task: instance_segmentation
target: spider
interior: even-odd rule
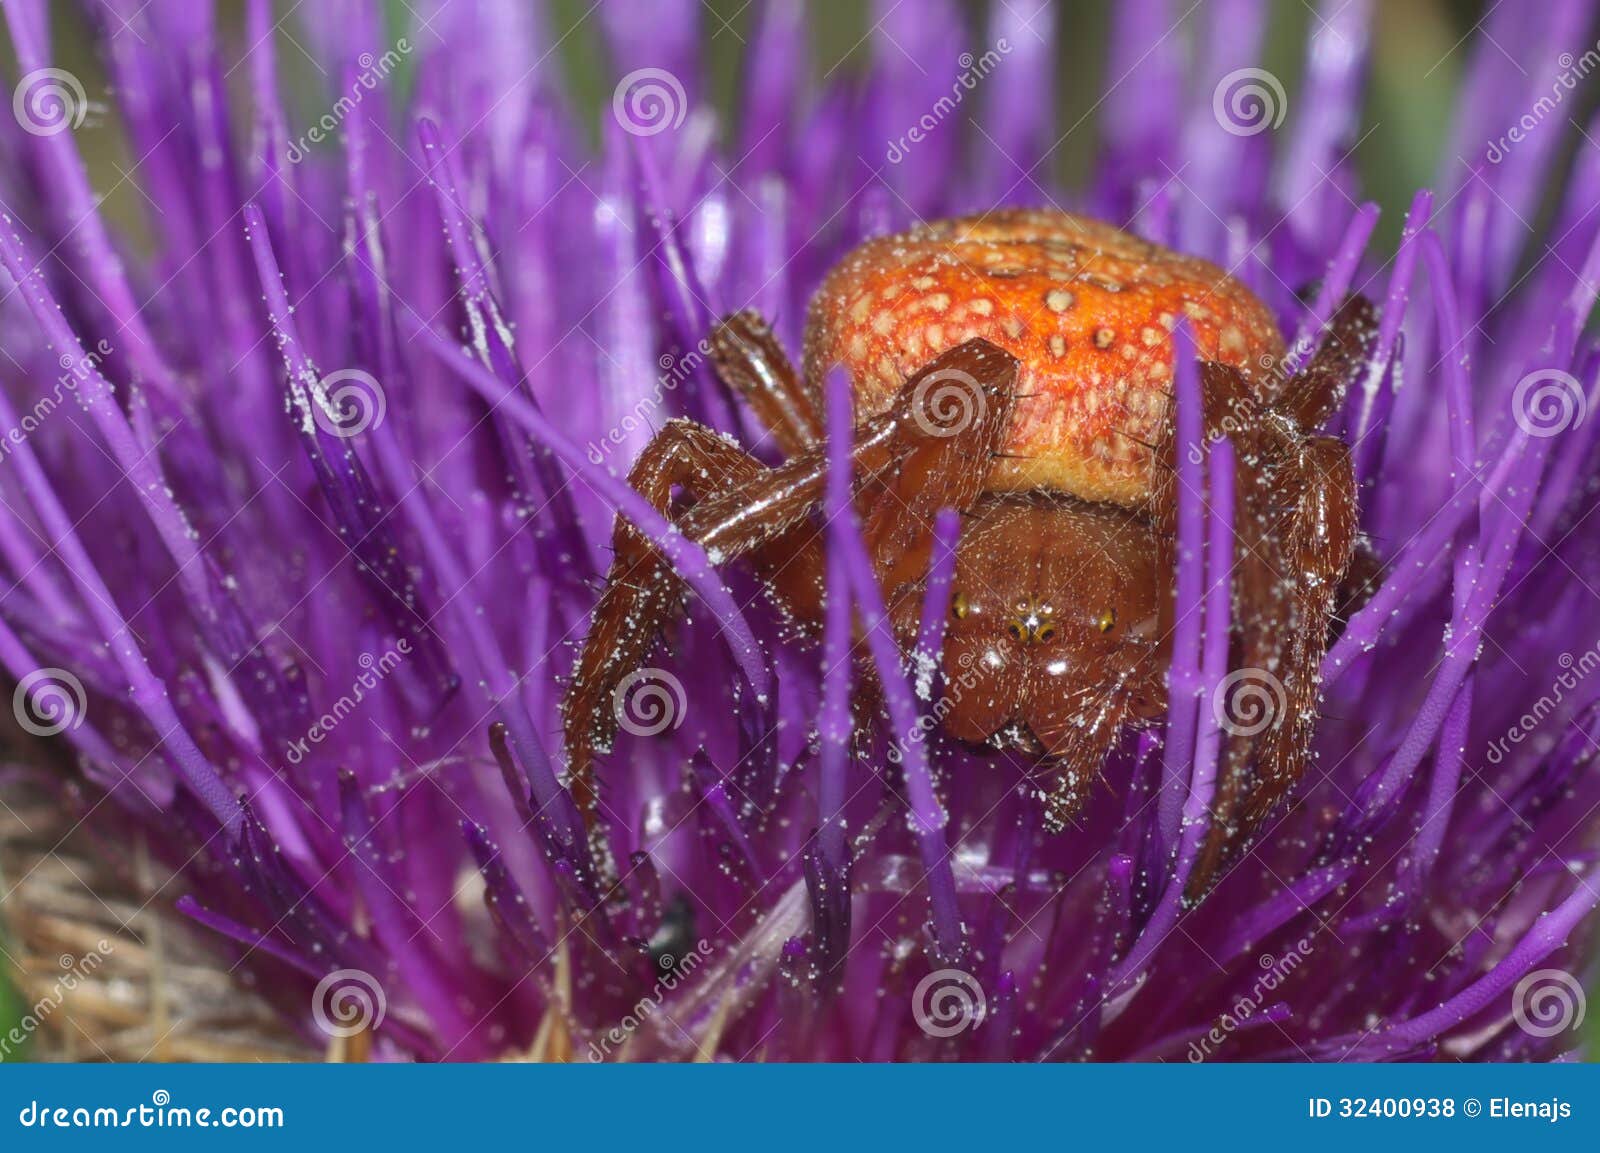
[[[1355,479],[1347,446],[1315,431],[1336,409],[1371,347],[1372,309],[1361,297],[1349,297],[1301,371],[1283,375],[1284,343],[1265,304],[1215,266],[1144,241],[1105,223],[1060,212],[1014,210],[939,222],[861,244],[827,275],[809,311],[802,374],[795,371],[766,322],[750,311],[723,320],[709,342],[718,375],[746,401],[787,459],[772,468],[721,435],[687,420],[669,421],[641,453],[629,481],[720,563],[747,557],[783,610],[806,626],[822,620],[826,538],[816,513],[827,475],[821,392],[828,371],[842,365],[852,381],[856,509],[902,651],[914,643],[936,512],[952,505],[964,515],[942,664],[947,686],[961,678],[942,724],[951,738],[1024,753],[1056,780],[1040,793],[1045,827],[1058,832],[1073,818],[1122,730],[1165,714],[1175,611],[1177,452],[1172,406],[1173,327],[1185,317],[1199,355],[1206,436],[1231,436],[1237,457],[1231,667],[1259,671],[1279,687],[1268,723],[1229,740],[1210,836],[1195,874],[1202,886],[1226,851],[1259,824],[1304,773],[1316,713],[1320,662],[1358,536]],[[613,693],[646,656],[684,595],[680,583],[650,541],[620,517],[614,531],[614,560],[563,707],[573,790],[594,837],[599,814],[593,760],[614,738]]]

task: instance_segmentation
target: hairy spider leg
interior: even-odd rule
[[[1335,316],[1326,339],[1302,371],[1288,380],[1272,401],[1258,404],[1240,373],[1223,365],[1204,365],[1207,436],[1229,435],[1235,442],[1236,455],[1234,675],[1250,679],[1269,713],[1263,729],[1257,717],[1231,717],[1227,699],[1214,703],[1226,737],[1213,806],[1213,820],[1188,887],[1191,898],[1204,893],[1228,859],[1303,777],[1310,757],[1320,690],[1320,669],[1334,612],[1353,594],[1341,589],[1356,553],[1359,534],[1355,476],[1349,448],[1339,439],[1306,435],[1338,410],[1348,385],[1368,356],[1375,331],[1371,305],[1361,297],[1350,297]]]
[[[810,519],[824,492],[828,467],[825,447],[818,445],[771,469],[719,435],[687,420],[674,420],[651,441],[630,474],[630,482],[719,564],[750,553],[758,566],[777,576],[769,587],[780,604],[800,621],[819,621],[825,568],[821,529]],[[868,542],[876,557],[888,557],[881,540],[912,541],[929,536],[934,515],[948,497],[979,491],[993,453],[1007,431],[1018,368],[1015,358],[985,341],[973,340],[944,353],[906,383],[892,408],[857,427],[852,461],[863,488],[894,497],[866,516]],[[683,599],[682,584],[648,538],[621,518],[614,529],[612,566],[564,704],[564,731],[571,785],[598,854],[606,857],[593,758],[609,747],[617,727],[614,695],[628,673],[639,666]],[[936,391],[966,388],[968,404],[948,409],[932,403]],[[687,508],[673,505],[674,487],[696,501]]]
[[[745,310],[725,318],[714,329],[709,341],[713,364],[720,378],[747,402],[762,424],[772,433],[785,457],[793,457],[822,443],[823,424],[797,373],[766,320],[754,310]]]

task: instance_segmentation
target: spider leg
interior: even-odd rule
[[[1387,575],[1386,563],[1374,544],[1365,534],[1357,536],[1350,565],[1341,584],[1336,602],[1335,615],[1330,634],[1330,642],[1338,639],[1351,616],[1363,609],[1381,587]]]
[[[1248,479],[1261,459],[1259,450],[1262,403],[1258,389],[1236,367],[1221,362],[1205,361],[1199,365],[1203,406],[1203,440],[1208,445],[1226,436],[1234,442],[1241,481]],[[1154,451],[1157,463],[1152,488],[1151,506],[1154,530],[1159,538],[1168,541],[1175,540],[1177,528],[1178,487],[1178,453],[1188,449],[1177,444],[1177,432],[1173,409],[1176,400],[1169,397],[1163,433]],[[1246,492],[1235,499],[1248,499]]]
[[[1287,380],[1271,407],[1287,414],[1307,433],[1322,426],[1341,405],[1349,385],[1354,380],[1368,356],[1377,334],[1375,309],[1367,299],[1359,295],[1350,295],[1329,323],[1326,337],[1303,370]]]
[[[626,519],[618,517],[613,533],[613,559],[604,589],[593,615],[593,623],[563,705],[564,734],[572,793],[594,838],[600,802],[591,766],[595,752],[609,747],[617,726],[613,695],[626,676],[643,662],[660,629],[678,605],[682,591],[670,566],[646,537]],[[709,429],[684,419],[671,420],[647,445],[630,472],[629,481],[653,506],[670,516],[673,488],[680,486],[695,495],[743,488],[767,471],[764,465]]]
[[[1213,703],[1229,734],[1213,807],[1214,818],[1187,889],[1191,900],[1203,895],[1221,866],[1303,777],[1311,755],[1329,621],[1337,606],[1358,538],[1355,475],[1348,447],[1336,438],[1312,437],[1301,443],[1279,473],[1283,488],[1296,495],[1283,525],[1261,537],[1241,561],[1239,603],[1246,618],[1241,623],[1235,676],[1259,696],[1251,714],[1224,699]]]
[[[720,563],[750,553],[770,575],[769,589],[798,620],[818,619],[823,595],[822,530],[809,520],[824,491],[828,470],[826,447],[818,445],[771,469],[716,433],[687,421],[675,420],[651,441],[630,474],[630,482],[658,508],[668,511],[674,486],[699,499],[688,509],[673,510],[673,524]],[[944,353],[908,382],[889,410],[856,428],[852,463],[864,484],[893,494],[923,478],[934,492],[903,501],[903,516],[874,522],[907,535],[909,521],[928,537],[940,495],[979,490],[991,453],[1007,430],[1017,361],[987,342],[974,340]],[[564,704],[564,734],[573,791],[593,838],[598,834],[599,800],[593,773],[593,756],[609,746],[617,728],[613,696],[628,674],[639,666],[681,601],[680,581],[650,540],[621,518],[614,531],[612,566]],[[965,389],[969,409],[986,414],[965,424],[929,407],[939,388]],[[958,479],[938,484],[940,472],[961,473]]]
[[[1213,819],[1187,887],[1191,900],[1205,893],[1224,861],[1303,776],[1315,723],[1322,661],[1332,618],[1358,537],[1354,473],[1348,448],[1335,438],[1301,435],[1320,426],[1337,410],[1377,337],[1373,307],[1355,294],[1344,301],[1315,355],[1275,393],[1264,398],[1235,368],[1213,361],[1201,365],[1206,440],[1229,436],[1236,451],[1233,672],[1265,702],[1265,716],[1232,716],[1228,699],[1213,703],[1226,735],[1213,798]],[[1171,420],[1161,450],[1153,512],[1158,535],[1169,549],[1176,530],[1177,490],[1175,429]]]
[[[763,425],[771,431],[785,457],[792,457],[821,443],[824,434],[821,421],[802,382],[766,320],[754,310],[745,310],[724,318],[715,328],[710,336],[711,357],[718,376],[748,403]]]
[[[1056,784],[1044,797],[1043,825],[1047,833],[1060,833],[1074,819],[1088,799],[1090,784],[1101,776],[1102,767],[1134,713],[1131,696],[1125,686],[1131,672],[1112,685],[1095,687],[1035,709],[1030,722],[1034,735],[1045,748],[1047,761]]]
[[[1299,497],[1285,539],[1284,555],[1291,566],[1294,626],[1287,630],[1282,682],[1287,701],[1286,715],[1266,733],[1257,769],[1258,779],[1245,807],[1245,821],[1253,826],[1271,812],[1303,774],[1310,752],[1320,689],[1320,668],[1327,644],[1327,623],[1335,609],[1341,584],[1349,568],[1358,533],[1355,477],[1351,455],[1344,442],[1328,437],[1310,437],[1301,445],[1294,462]]]
[[[857,504],[862,511],[863,533],[884,589],[920,582],[927,573],[935,518],[943,508],[969,511],[978,500],[1009,434],[1020,366],[1015,357],[979,338],[942,354],[902,386],[886,416],[901,430],[891,465],[866,475],[858,491]]]
[[[1274,707],[1270,716],[1242,715],[1261,700],[1278,701],[1271,689],[1282,673],[1285,638],[1293,636],[1299,611],[1294,594],[1294,568],[1285,550],[1295,517],[1295,503],[1283,504],[1284,489],[1296,493],[1292,456],[1299,432],[1265,405],[1255,387],[1234,366],[1209,361],[1200,365],[1206,441],[1228,436],[1235,449],[1234,559],[1231,571],[1233,617],[1229,664],[1232,678],[1228,693],[1201,706],[1213,709],[1224,730],[1212,804],[1212,820],[1188,886],[1191,897],[1203,892],[1248,828],[1244,802],[1254,788],[1264,747],[1290,710]],[[1171,572],[1176,564],[1177,451],[1175,422],[1169,421],[1161,450],[1154,518],[1158,539],[1165,553],[1164,571]],[[1175,629],[1174,602],[1167,600],[1162,630],[1169,637]],[[1242,699],[1235,695],[1241,688],[1249,695]]]
[[[1292,530],[1294,512],[1280,503],[1284,474],[1278,455],[1280,443],[1275,431],[1252,423],[1231,434],[1236,450],[1233,584],[1233,615],[1229,689],[1200,707],[1211,709],[1223,731],[1211,810],[1213,817],[1189,883],[1189,896],[1199,896],[1250,827],[1242,810],[1255,784],[1265,744],[1291,711],[1280,704],[1285,694],[1273,690],[1283,672],[1285,640],[1294,636],[1297,617],[1292,568],[1284,543]]]

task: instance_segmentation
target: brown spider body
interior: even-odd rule
[[[1038,491],[985,496],[965,521],[942,660],[950,705],[944,724],[949,735],[975,744],[996,740],[1048,758],[1065,757],[1110,701],[1125,696],[1130,717],[1152,718],[1165,709],[1164,674],[1169,655],[1162,617],[1167,608],[1159,557],[1144,520],[1126,510]]]
[[[963,741],[1022,750],[1053,772],[1058,784],[1043,796],[1045,825],[1058,830],[1072,818],[1123,729],[1165,712],[1174,612],[1177,449],[1170,405],[1175,319],[1187,318],[1200,359],[1206,437],[1231,436],[1237,455],[1232,666],[1261,672],[1281,686],[1284,705],[1265,728],[1230,738],[1216,793],[1213,829],[1192,886],[1198,888],[1304,772],[1316,710],[1319,660],[1357,538],[1354,479],[1346,446],[1314,431],[1333,411],[1371,343],[1371,309],[1357,297],[1345,304],[1318,352],[1296,376],[1273,378],[1284,345],[1264,305],[1215,266],[1156,247],[1096,221],[1032,210],[943,222],[862,245],[828,276],[809,314],[803,380],[759,317],[741,313],[721,323],[711,338],[718,374],[750,404],[788,459],[771,468],[717,434],[686,421],[671,421],[643,452],[629,480],[715,558],[750,557],[775,599],[799,622],[821,620],[826,537],[815,515],[827,478],[821,383],[836,364],[849,372],[855,402],[855,504],[901,647],[913,644],[926,579],[932,522],[943,507],[963,512],[951,617],[942,657],[945,732]],[[611,572],[564,707],[573,789],[604,854],[592,761],[615,734],[613,693],[646,656],[683,593],[669,566],[643,535],[619,519]]]

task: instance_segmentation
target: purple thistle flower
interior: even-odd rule
[[[115,111],[86,128],[84,84],[56,66],[43,2],[7,0],[16,116],[0,119],[0,652],[22,728],[73,754],[71,771],[30,753],[7,777],[87,785],[93,826],[148,835],[176,877],[163,891],[312,1045],[364,1028],[383,1059],[1205,1059],[1552,1058],[1576,1051],[1597,886],[1600,564],[1592,528],[1600,350],[1588,325],[1600,284],[1600,130],[1535,113],[1595,46],[1592,2],[1496,9],[1470,57],[1444,172],[1413,200],[1397,247],[1379,251],[1354,170],[1372,4],[1322,4],[1296,92],[1259,66],[1266,4],[1219,0],[1184,20],[1167,0],[1116,5],[1093,180],[1081,190],[1053,186],[1055,38],[1072,34],[1070,9],[1013,0],[972,28],[954,2],[876,5],[867,75],[812,80],[801,4],[769,0],[754,23],[734,132],[705,103],[700,3],[607,2],[597,12],[617,85],[594,148],[568,99],[545,6],[433,0],[387,30],[375,2],[305,5],[283,26],[256,0],[231,44],[204,3],[89,2]],[[851,509],[842,439],[832,441],[826,624],[804,640],[766,605],[754,576],[680,536],[621,478],[654,429],[681,415],[759,445],[757,424],[712,372],[704,340],[719,316],[752,306],[798,351],[809,295],[843,251],[921,220],[1018,204],[1068,207],[1225,266],[1268,304],[1300,357],[1351,290],[1381,305],[1376,346],[1335,425],[1357,458],[1363,527],[1387,562],[1380,584],[1328,651],[1315,762],[1294,796],[1200,903],[1182,897],[1210,820],[1224,716],[1229,596],[1203,577],[1230,553],[1230,445],[1184,457],[1185,500],[1170,718],[1123,740],[1074,828],[1048,836],[1027,764],[973,751],[928,726],[959,523],[941,519],[917,652],[897,651]],[[691,591],[689,612],[618,703],[634,710],[601,766],[618,886],[592,857],[564,771],[559,706],[621,513],[665,551]],[[112,224],[85,172],[82,141],[114,124],[126,138],[144,243]],[[286,91],[277,54],[308,53],[327,93]],[[1199,404],[1192,356],[1178,358],[1178,419]],[[883,681],[882,717],[850,707],[869,669]]]

